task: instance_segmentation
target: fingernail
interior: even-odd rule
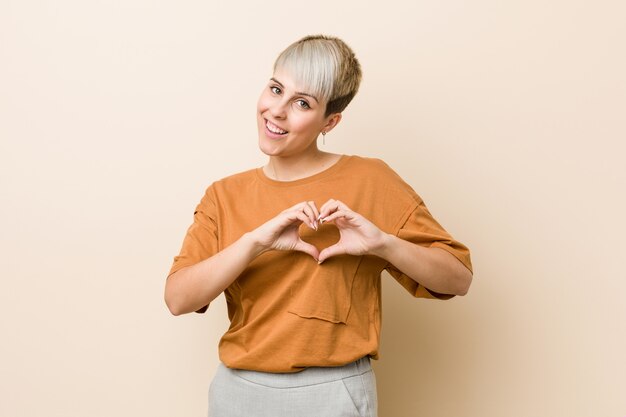
[[[324,219],[320,219],[319,222],[321,225],[324,221]]]

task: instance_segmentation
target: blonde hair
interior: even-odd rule
[[[326,104],[325,116],[343,111],[351,101],[358,91],[362,76],[360,64],[351,48],[339,38],[325,35],[309,35],[295,42],[283,50],[274,63],[274,71],[280,68],[289,71],[297,83]]]

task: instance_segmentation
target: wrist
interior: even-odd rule
[[[392,249],[394,241],[397,237],[391,234],[383,232],[380,238],[377,243],[370,252],[370,254],[387,260],[388,255]]]
[[[269,250],[270,249],[264,246],[261,240],[257,238],[254,232],[248,232],[243,234],[240,240],[245,246],[249,254],[254,258]]]

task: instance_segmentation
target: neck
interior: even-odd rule
[[[316,152],[311,152],[304,155],[292,156],[285,157],[281,156],[270,156],[268,163],[264,168],[264,173],[271,178],[278,181],[292,181],[310,176],[320,172],[326,169],[338,161],[341,155],[337,154],[329,153],[316,150]]]

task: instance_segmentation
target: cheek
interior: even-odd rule
[[[260,96],[257,102],[257,111],[262,112],[267,111],[270,105],[271,99],[265,91],[260,95]]]
[[[257,110],[258,112],[262,112],[266,107],[263,102],[262,96],[257,102]]]
[[[314,118],[304,114],[295,114],[291,120],[291,125],[294,126],[297,130],[304,131],[314,131],[317,127],[317,120]]]

